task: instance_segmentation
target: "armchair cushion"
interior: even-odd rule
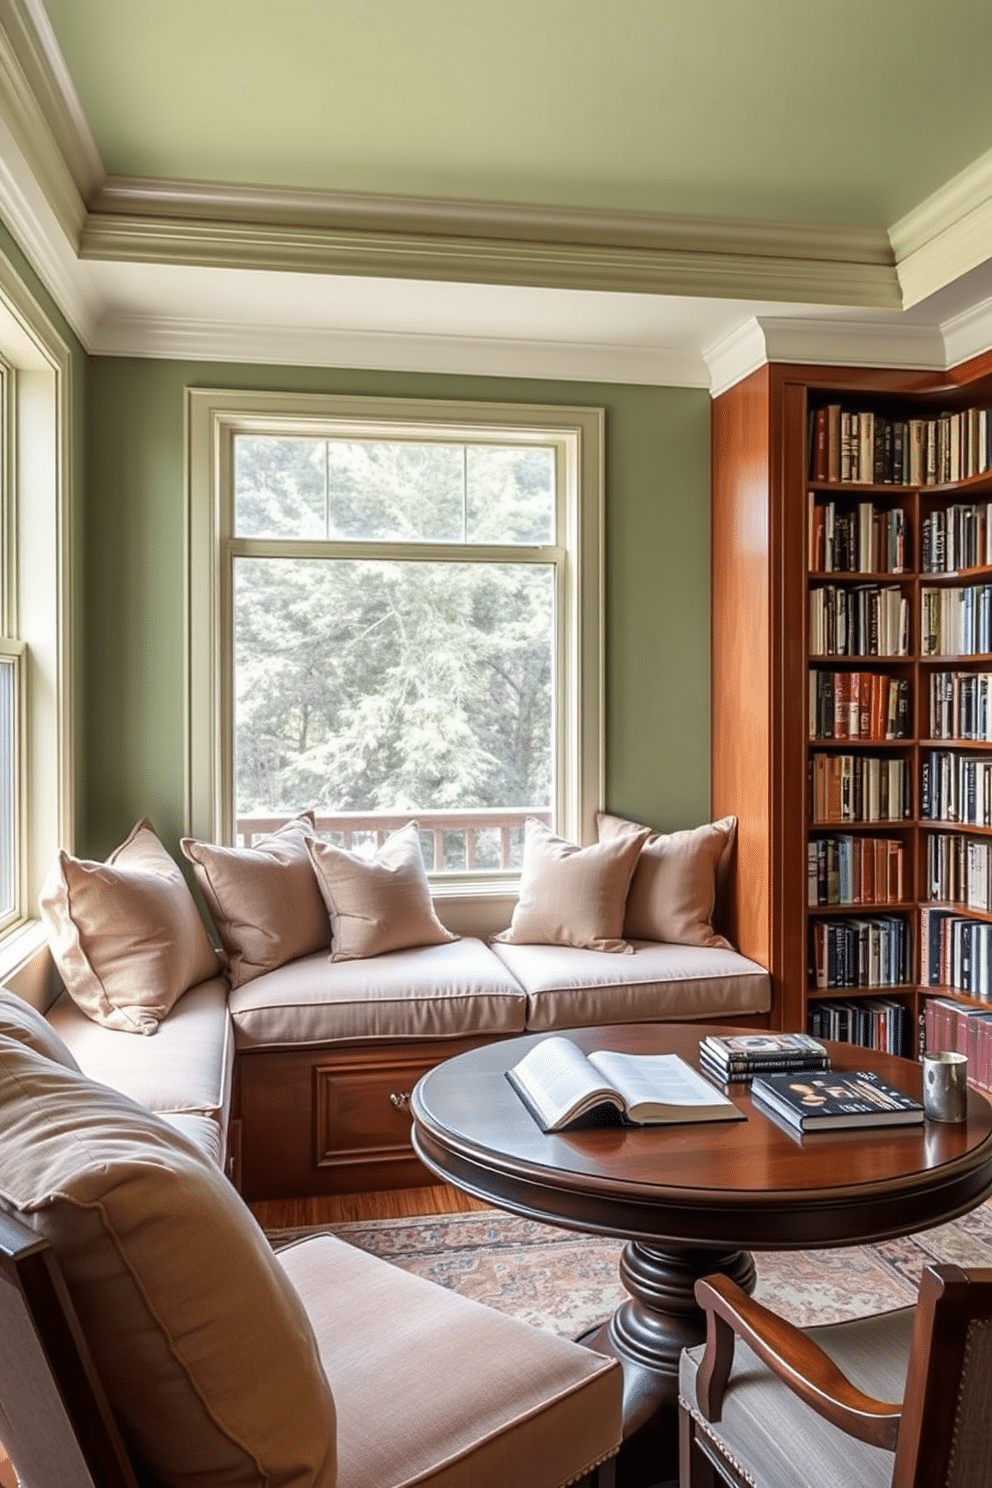
[[[383,1262],[331,1236],[318,1236],[288,1247],[277,1255],[307,1307],[339,1412],[338,1488],[394,1488],[398,1484],[434,1488],[557,1488],[579,1477],[615,1451],[620,1444],[622,1375],[616,1361],[523,1323]]]
[[[142,1480],[167,1488],[259,1488],[335,1488],[335,1408],[305,1311],[252,1216],[212,1161],[167,1123],[120,1094],[42,1056],[13,1038],[0,1036],[0,1206],[49,1239],[115,1414]]]
[[[20,997],[5,988],[0,988],[0,1036],[17,1040],[44,1056],[71,1069],[79,1069],[78,1064],[67,1045],[42,1014]]]
[[[683,1351],[680,1363],[679,1391],[681,1404],[692,1413],[697,1434],[704,1437],[715,1429],[722,1443],[744,1470],[748,1480],[772,1488],[891,1488],[893,1452],[857,1441],[822,1418],[778,1380],[740,1339],[735,1342],[734,1363],[718,1426],[712,1429],[700,1411],[696,1393],[696,1375],[703,1351],[702,1346]],[[904,1393],[915,1309],[911,1308],[806,1330],[854,1384],[867,1394],[886,1400],[900,1400]]]

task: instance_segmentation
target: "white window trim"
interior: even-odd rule
[[[12,433],[4,454],[9,484],[5,548],[10,566],[8,591],[13,609],[4,619],[24,647],[24,767],[21,900],[16,918],[0,937],[0,981],[33,988],[39,972],[38,954],[47,942],[37,914],[38,892],[57,850],[74,848],[74,750],[73,663],[71,643],[73,604],[71,577],[72,532],[73,412],[70,349],[41,309],[8,259],[0,254],[0,356],[16,374],[9,380],[8,423]]]
[[[283,421],[288,433],[310,424],[324,433],[335,421],[349,428],[365,422],[377,436],[400,430],[408,436],[445,427],[454,439],[498,428],[534,437],[542,431],[552,434],[565,450],[565,587],[561,612],[565,628],[564,669],[559,700],[563,757],[560,761],[561,786],[557,807],[559,830],[573,841],[595,840],[595,816],[603,801],[604,757],[604,499],[603,410],[598,408],[248,392],[186,388],[187,549],[186,634],[186,822],[189,835],[218,842],[231,842],[231,707],[221,659],[230,645],[229,597],[223,575],[225,465],[233,433],[240,428],[276,427]],[[475,883],[446,884],[438,898],[448,902],[473,896],[505,901],[516,887],[483,879]]]

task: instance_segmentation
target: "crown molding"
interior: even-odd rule
[[[0,109],[0,213],[6,226],[80,341],[86,346],[98,313],[98,300],[43,191],[17,144]]]
[[[949,363],[941,328],[893,322],[829,321],[800,318],[775,318],[756,316],[705,352],[712,397],[719,395],[767,362],[859,367],[891,367],[909,370],[944,371]]]
[[[987,352],[992,346],[992,299],[988,299],[943,323],[941,327],[946,351],[946,364],[949,369]]]
[[[896,308],[901,302],[888,235],[881,231],[815,230],[790,224],[762,224],[474,202],[276,190],[111,177],[95,192],[78,247],[82,258],[468,282]]]
[[[710,376],[700,355],[659,347],[441,335],[377,333],[292,326],[262,326],[236,322],[206,322],[200,318],[116,316],[97,325],[88,348],[94,354],[270,364],[354,368],[445,374],[707,388]]]
[[[904,306],[910,308],[992,257],[992,153],[991,149],[949,181],[890,228],[889,235],[895,257]]]
[[[0,116],[35,178],[62,232],[75,247],[86,218],[86,200],[105,175],[76,95],[41,5],[35,0],[0,0]]]

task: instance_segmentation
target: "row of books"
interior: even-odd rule
[[[809,492],[809,568],[811,572],[903,573],[907,564],[905,511],[900,507],[880,508],[869,502],[859,502],[854,506],[842,508],[832,501],[817,503],[813,491]]]
[[[722,1083],[748,1081],[756,1074],[784,1071],[824,1069],[829,1066],[828,1054],[823,1045],[805,1033],[780,1033],[768,1031],[735,1035],[708,1035],[700,1040],[698,1052],[701,1069]]]
[[[889,915],[868,918],[854,917],[837,920],[816,920],[811,927],[810,942],[811,948],[810,983],[819,990],[849,987],[881,987],[905,984],[909,979],[910,939],[909,926],[902,916]]]
[[[828,671],[812,668],[809,674],[809,738],[814,739],[893,739],[906,737],[908,733],[909,705],[909,683],[907,679],[860,671]]]
[[[953,822],[976,826],[992,826],[992,757],[954,753],[944,750],[932,750],[922,759],[920,819]]]
[[[955,572],[975,567],[992,565],[992,502],[972,504],[956,504],[931,512],[924,517],[921,526],[920,571],[930,573]]]
[[[807,889],[809,906],[900,903],[903,898],[903,846],[898,840],[866,836],[840,835],[811,839],[808,844],[808,878]]]
[[[925,853],[926,875],[926,898],[946,904],[956,904],[981,912],[989,912],[992,905],[992,843],[987,839],[971,838],[961,834],[930,833],[927,837]]]
[[[923,1032],[926,1049],[936,1052],[958,1052],[968,1057],[968,1082],[986,1090],[992,1090],[992,1010],[973,1007],[944,998],[927,998],[923,1010]]]
[[[920,648],[922,656],[984,655],[992,653],[992,584],[921,589]]]
[[[912,815],[907,763],[903,758],[835,753],[813,753],[809,766],[811,818],[814,823],[899,821]]]
[[[924,985],[949,987],[974,996],[986,998],[992,995],[992,922],[962,916],[949,909],[927,906],[921,909],[921,979]]]
[[[866,656],[904,656],[909,654],[909,601],[897,586],[860,585],[846,588],[828,584],[811,587],[809,594],[809,649],[812,654]]]
[[[992,410],[976,408],[925,418],[892,418],[870,410],[850,411],[835,403],[811,411],[809,433],[809,467],[811,480],[848,483],[929,486],[968,478],[992,469]]]
[[[936,739],[978,740],[992,742],[992,672],[931,672],[929,687],[929,737]]]
[[[810,1004],[808,1015],[808,1030],[814,1037],[843,1042],[900,1055],[907,1050],[908,1013],[904,1005],[894,999],[878,998],[860,998],[848,1000],[822,999]]]

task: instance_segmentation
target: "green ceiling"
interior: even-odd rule
[[[106,169],[119,174],[845,225],[887,227],[992,146],[992,0],[489,0],[50,0],[44,0]]]

